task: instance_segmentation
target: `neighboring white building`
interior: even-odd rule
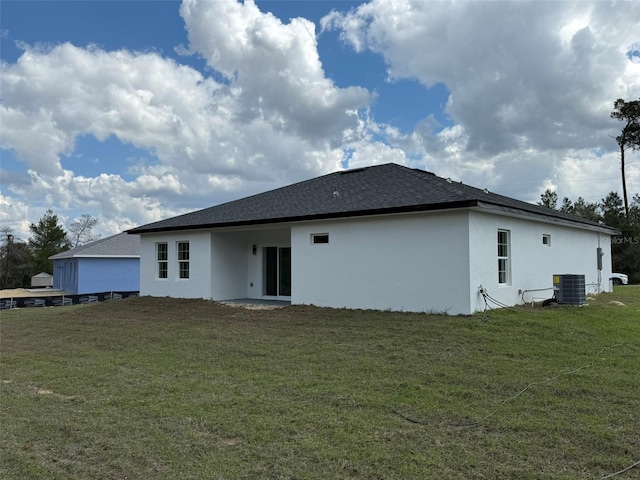
[[[618,231],[575,216],[481,190],[422,171],[391,164],[339,172],[130,230],[141,237],[140,294],[144,295],[225,300],[246,298],[290,300],[292,304],[312,304],[318,306],[469,314],[485,308],[480,286],[495,300],[508,306],[533,299],[552,297],[553,274],[583,274],[589,292],[610,291],[611,262],[610,239]]]
[[[45,272],[41,272],[31,277],[31,287],[53,287],[53,276]]]

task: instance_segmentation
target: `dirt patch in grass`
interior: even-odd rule
[[[63,295],[66,292],[59,290],[55,289],[44,288],[40,289],[36,288],[31,289],[21,288],[17,288],[15,289],[0,289],[0,299],[20,298],[31,297],[59,296]]]

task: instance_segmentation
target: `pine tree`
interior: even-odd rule
[[[30,224],[30,228],[32,235],[28,242],[29,248],[31,251],[35,270],[39,272],[44,272],[52,274],[53,268],[53,262],[48,258],[51,256],[62,251],[69,249],[70,245],[66,233],[63,228],[59,223],[58,217],[49,209],[37,224]]]
[[[600,206],[603,222],[607,225],[618,229],[622,227],[624,222],[625,216],[623,202],[618,193],[612,191],[601,201]]]
[[[613,118],[624,122],[620,135],[615,137],[620,149],[621,170],[625,216],[629,222],[629,207],[626,184],[625,161],[625,149],[630,148],[634,151],[640,149],[640,99],[627,102],[622,99],[617,99],[614,103],[614,111],[609,115]]]
[[[558,197],[557,192],[549,188],[547,188],[544,193],[540,195],[540,200],[538,203],[538,205],[553,209],[557,208]]]

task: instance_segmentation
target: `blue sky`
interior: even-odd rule
[[[30,0],[25,2],[9,1],[2,4],[3,25],[10,33],[10,38],[2,38],[2,59],[7,62],[15,62],[23,52],[15,40],[35,45],[39,43],[54,44],[69,42],[81,46],[94,44],[105,50],[125,49],[156,52],[213,75],[213,70],[206,71],[206,63],[196,56],[178,55],[175,46],[187,43],[184,23],[178,14],[180,2],[167,0],[155,1],[34,1]],[[367,51],[355,56],[350,48],[339,41],[337,32],[326,32],[321,35],[318,49],[327,75],[340,87],[359,85],[376,92],[378,96],[372,104],[372,112],[379,121],[390,122],[406,131],[411,131],[417,122],[423,118],[425,111],[437,113],[439,122],[448,122],[442,112],[449,94],[443,83],[428,89],[413,79],[401,79],[395,82],[387,82],[386,65],[380,56]],[[259,7],[276,15],[284,21],[301,16],[317,23],[332,10],[349,10],[364,2],[312,0],[299,1],[291,0],[284,1],[268,0],[256,2]]]
[[[640,8],[636,2],[543,2],[313,1],[263,1],[239,3],[224,0],[176,2],[170,1],[4,1],[0,3],[2,73],[0,195],[0,224],[26,240],[29,226],[50,207],[67,226],[85,212],[99,219],[98,232],[104,235],[344,168],[392,162],[419,168],[528,201],[535,201],[546,187],[556,188],[559,195],[598,201],[612,190],[621,191],[615,137],[618,125],[608,117],[615,98],[640,98]],[[627,185],[632,194],[640,191],[640,161],[630,158]]]

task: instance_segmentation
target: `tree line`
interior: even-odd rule
[[[67,232],[57,216],[50,208],[37,223],[29,226],[31,237],[26,241],[14,236],[11,228],[4,226],[0,227],[0,288],[16,288],[30,285],[31,277],[42,272],[53,274],[53,261],[48,258],[56,254],[92,241],[99,237],[91,231],[98,221],[86,213],[70,224]]]
[[[597,222],[601,222],[620,231],[621,235],[613,237],[611,246],[613,271],[628,274],[630,282],[640,283],[640,196],[636,193],[629,202],[626,178],[626,152],[630,150],[634,152],[640,150],[640,99],[629,101],[619,98],[614,102],[613,109],[610,114],[611,118],[623,123],[619,134],[614,138],[619,147],[622,190],[622,197],[617,193],[612,191],[599,202],[589,202],[580,197],[574,202],[565,196],[561,205],[558,205],[558,197],[555,191],[548,189],[542,194],[539,204],[551,208],[579,216]]]
[[[548,188],[540,197],[538,204],[549,208],[578,216],[596,222],[601,222],[620,231],[621,234],[613,237],[611,246],[613,271],[628,274],[630,282],[640,283],[640,194],[635,194],[626,206],[617,192],[611,192],[599,202],[590,202],[581,197],[573,201],[565,196],[559,205],[557,192]]]

